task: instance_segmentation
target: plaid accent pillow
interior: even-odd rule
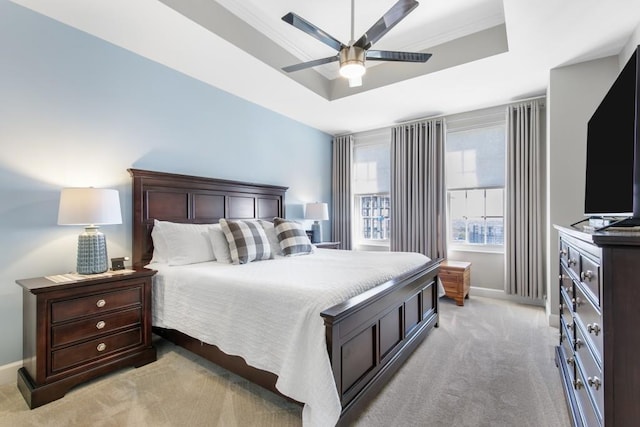
[[[272,258],[270,243],[264,230],[258,221],[249,221],[220,219],[219,223],[229,244],[231,259],[233,264],[245,264],[257,260],[264,260]]]
[[[288,256],[309,254],[309,253],[313,252],[313,247],[302,225],[298,222],[276,217],[274,220],[275,229],[283,255]]]

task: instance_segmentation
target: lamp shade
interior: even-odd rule
[[[328,207],[327,203],[315,202],[317,203],[307,203],[305,209],[305,219],[318,220],[329,220]]]
[[[64,188],[61,192],[58,216],[58,225],[81,225],[122,224],[122,219],[118,191],[113,189],[83,188]]]

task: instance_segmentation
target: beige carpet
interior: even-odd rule
[[[546,326],[543,309],[472,296],[461,308],[445,298],[441,300],[440,328],[435,329],[356,422],[357,427],[384,426],[570,426],[558,372],[552,358],[557,330]],[[159,338],[155,341],[160,355],[158,361],[137,369],[126,369],[75,388],[62,399],[30,411],[13,383],[0,387],[0,426],[297,426],[301,424],[299,407]]]

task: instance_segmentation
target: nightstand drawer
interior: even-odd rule
[[[141,308],[134,308],[127,311],[98,316],[92,318],[56,326],[52,328],[52,347],[56,347],[72,343],[77,341],[112,332],[120,329],[137,326],[141,323],[142,312]]]
[[[445,270],[441,268],[440,272],[439,274],[444,286],[456,286],[463,283],[463,274],[457,271],[449,270]]]
[[[60,322],[77,318],[128,307],[141,304],[143,300],[142,291],[143,284],[140,282],[140,286],[117,291],[94,294],[89,296],[57,302],[51,304],[51,310],[52,322]]]
[[[101,358],[119,351],[142,344],[142,328],[138,328],[93,340],[52,352],[51,368],[54,373]]]

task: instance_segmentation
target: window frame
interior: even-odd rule
[[[505,169],[504,184],[501,186],[488,186],[449,188],[447,182],[446,191],[446,218],[447,242],[449,250],[458,251],[492,253],[504,253],[506,244],[506,228],[507,190],[506,167],[507,158],[506,141],[506,120],[503,108],[493,108],[479,112],[465,113],[451,117],[447,119],[447,129],[446,138],[453,134],[469,131],[487,129],[499,127],[505,130],[505,137],[503,142],[504,152]],[[486,223],[486,218],[500,218],[496,216],[486,215],[486,189],[503,189],[502,206],[503,242],[501,245],[482,243],[456,242],[452,240],[453,228],[451,216],[451,201],[450,192],[458,191],[485,190],[484,196],[483,219]],[[465,228],[466,239],[468,240],[468,229]],[[483,234],[486,242],[486,230]]]

